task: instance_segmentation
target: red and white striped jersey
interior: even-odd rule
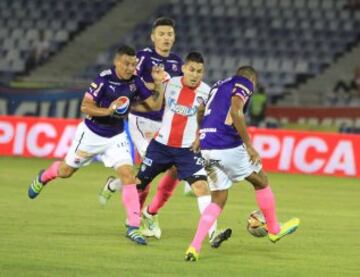
[[[169,80],[167,84],[164,96],[165,98],[165,109],[160,129],[154,139],[158,142],[172,147],[187,148],[191,146],[195,139],[198,126],[197,121],[197,114],[198,108],[201,103],[206,103],[210,92],[210,88],[206,83],[202,82],[195,88],[190,88],[183,83],[183,77],[174,77]]]

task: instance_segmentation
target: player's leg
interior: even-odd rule
[[[186,252],[185,260],[190,261],[195,261],[198,259],[202,243],[206,235],[206,232],[221,213],[222,210],[226,203],[228,194],[228,189],[232,186],[232,181],[225,171],[223,165],[219,166],[221,162],[220,158],[225,156],[211,150],[206,150],[201,152],[205,161],[209,184],[209,187],[211,191],[211,203],[207,206],[200,219],[196,234],[190,246]],[[218,234],[212,242],[211,245],[216,248],[220,246],[222,242],[230,237],[232,232],[229,228]]]
[[[158,122],[141,117],[129,113],[129,130],[132,142],[133,142],[136,150],[139,154],[142,159],[145,156],[146,150],[152,137],[155,132],[159,129],[160,123]],[[122,183],[120,179],[110,176],[107,179],[103,188],[100,192],[99,197],[100,204],[105,205],[109,199],[110,199],[114,192],[122,190]],[[150,189],[150,183],[146,188],[146,189],[138,191],[139,195],[140,203],[140,208],[142,209]]]
[[[110,139],[107,149],[101,154],[101,159],[106,167],[112,167],[115,171],[119,180],[120,178],[122,185],[122,203],[125,208],[127,216],[126,225],[127,229],[126,236],[137,244],[145,245],[147,244],[145,239],[139,231],[141,218],[139,198],[136,185],[137,181],[135,175],[133,167],[133,163],[130,151],[129,143],[124,132]]]
[[[86,148],[87,144],[92,143],[84,136],[88,131],[81,122],[77,128],[74,140],[64,160],[65,161],[56,161],[51,164],[47,169],[43,170],[38,174],[30,185],[28,190],[28,194],[29,198],[33,199],[37,197],[46,184],[53,180],[57,178],[66,178],[71,177],[74,172],[79,168],[90,163],[92,158],[94,154],[89,153]]]
[[[197,201],[198,207],[200,214],[202,214],[207,206],[211,203],[211,197],[209,188],[207,182],[207,174],[203,166],[203,159],[199,153],[195,153],[189,150],[190,149],[185,149],[183,155],[178,155],[177,165],[179,177],[183,178],[191,185],[192,189]],[[209,238],[211,244],[211,240],[215,237],[217,229],[217,222],[215,222],[210,228],[208,232]],[[198,178],[205,181],[204,183],[197,183]],[[185,178],[182,176],[186,176]]]
[[[63,161],[54,161],[48,168],[44,170],[41,170],[30,185],[28,190],[28,194],[29,198],[33,199],[37,197],[40,193],[44,187],[46,185],[51,181],[59,177],[62,178],[67,178],[71,176],[77,169],[69,166]]]
[[[171,155],[167,152],[167,147],[153,140],[150,144],[147,150],[146,155],[141,164],[137,176],[140,182],[138,186],[138,191],[142,191],[146,190],[150,182],[159,174],[169,169],[172,165],[172,159]],[[143,222],[142,220],[142,231],[145,236],[154,236],[160,240],[161,235],[161,231],[159,223],[157,214],[150,212],[147,206],[142,213]],[[158,198],[155,197],[155,202],[153,207],[157,205]],[[162,187],[162,189],[166,190],[166,187]],[[163,190],[161,194],[165,194]]]
[[[255,190],[256,196],[256,200],[260,209],[264,215],[266,222],[269,235],[269,239],[273,242],[277,241],[286,235],[293,233],[297,229],[300,222],[298,218],[293,218],[286,222],[282,225],[280,225],[277,219],[276,210],[276,205],[275,198],[270,186],[268,184],[268,180],[266,176],[261,169],[258,173],[256,172],[251,173],[246,179],[248,181],[253,185]]]
[[[196,233],[190,245],[185,254],[185,261],[196,261],[199,259],[199,255],[201,250],[202,244],[209,230],[214,223],[220,215],[224,206],[225,206],[227,200],[228,190],[222,190],[220,191],[214,191],[211,193],[212,197],[212,201],[206,208],[203,212],[199,221]],[[219,236],[216,242],[217,242],[220,247],[221,242],[227,240],[231,235],[231,229],[227,229],[229,230],[221,234],[223,236]]]
[[[173,194],[175,190],[177,185],[179,182],[177,178],[176,168],[175,167],[171,167],[170,169],[166,171],[166,172],[159,182],[157,188],[155,196],[152,199],[149,205],[146,207],[145,212],[151,215],[156,215],[158,212],[165,204],[168,200]]]
[[[133,166],[129,164],[125,165],[122,165],[116,168],[117,177],[120,179],[123,185],[122,192],[122,202],[126,210],[127,216],[127,233],[127,237],[136,243],[142,245],[146,245],[147,243],[140,231],[141,216],[139,198],[138,192],[136,186],[136,179],[135,175],[133,171]]]

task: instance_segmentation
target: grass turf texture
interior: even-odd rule
[[[117,194],[106,207],[99,207],[97,194],[107,176],[113,171],[103,168],[101,164],[93,164],[80,170],[70,179],[53,181],[34,201],[27,198],[28,187],[38,170],[47,166],[51,161],[38,159],[0,158],[0,276],[216,276],[358,276],[360,269],[359,259],[360,251],[359,231],[360,227],[359,213],[360,209],[360,183],[358,179],[277,174],[269,174],[271,184],[277,198],[278,214],[280,221],[297,215],[302,221],[299,230],[294,234],[273,245],[267,238],[254,238],[245,231],[247,215],[257,207],[253,191],[249,184],[243,183],[232,188],[228,203],[220,220],[221,227],[229,226],[234,229],[232,238],[219,249],[211,249],[206,241],[198,263],[187,263],[183,261],[184,253],[194,234],[199,216],[195,198],[183,196],[183,187],[179,186],[174,196],[160,213],[160,221],[163,232],[162,240],[149,239],[149,245],[145,247],[136,245],[124,237],[124,211]]]

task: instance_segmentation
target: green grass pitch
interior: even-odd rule
[[[149,239],[149,245],[145,247],[136,245],[125,238],[124,213],[119,196],[114,197],[105,208],[98,205],[97,194],[105,179],[113,171],[104,168],[99,164],[94,164],[82,169],[70,179],[53,181],[36,200],[27,199],[28,186],[38,171],[49,164],[50,160],[13,158],[0,158],[0,276],[328,276],[359,276],[360,268],[360,179],[278,174],[269,174],[270,181],[277,200],[277,210],[279,219],[283,221],[293,216],[298,216],[301,220],[301,225],[296,233],[273,245],[267,238],[255,238],[249,235],[245,229],[247,215],[257,207],[252,187],[244,182],[236,185],[231,190],[229,200],[219,223],[222,227],[230,226],[233,230],[233,237],[218,249],[212,249],[205,242],[199,261],[195,263],[186,263],[183,259],[184,253],[194,234],[199,216],[195,198],[183,196],[183,187],[179,186],[174,196],[160,214],[160,221],[163,232],[161,240]]]

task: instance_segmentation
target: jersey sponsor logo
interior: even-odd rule
[[[178,104],[177,103],[174,98],[169,98],[168,103],[169,106],[171,111],[177,114],[179,114],[185,116],[192,116],[196,114],[198,109],[198,107],[189,107]]]
[[[109,81],[109,83],[113,85],[118,86],[122,85],[122,83],[118,82]]]
[[[200,130],[200,133],[213,133],[217,132],[217,129],[215,128],[204,128]]]
[[[94,82],[93,82],[89,85],[93,88],[96,89],[97,88],[97,84]]]
[[[122,115],[126,114],[130,105],[130,99],[128,97],[122,96],[117,99],[119,105],[116,110],[116,113],[120,115]]]
[[[158,63],[154,63],[154,61],[159,62],[163,61],[160,59],[158,59],[154,57],[150,57],[151,60],[154,60],[152,61],[153,65],[156,65]]]
[[[109,87],[114,93],[115,91],[115,87],[111,85],[109,85]]]

